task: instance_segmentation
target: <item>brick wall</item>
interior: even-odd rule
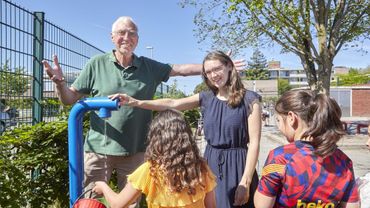
[[[370,117],[370,89],[352,89],[352,116],[366,117]]]

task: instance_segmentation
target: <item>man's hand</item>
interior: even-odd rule
[[[235,67],[238,72],[244,71],[246,66],[245,60],[243,59],[240,59],[236,60],[232,60]],[[232,50],[229,50],[226,54],[230,57],[232,53]]]
[[[42,62],[44,66],[44,69],[47,74],[52,81],[56,84],[58,85],[65,81],[63,75],[62,70],[60,67],[58,60],[57,55],[53,55],[53,61],[54,67],[52,68],[46,60],[43,60]]]

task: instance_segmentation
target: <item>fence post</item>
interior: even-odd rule
[[[44,12],[34,12],[34,22],[33,20],[34,25],[33,36],[34,37],[33,42],[33,72],[32,95],[33,99],[32,114],[32,123],[33,125],[42,121],[42,109],[43,87],[43,68],[42,63],[44,52]]]

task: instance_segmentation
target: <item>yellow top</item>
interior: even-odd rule
[[[150,162],[145,162],[130,175],[128,176],[128,180],[132,186],[136,189],[140,190],[146,195],[146,199],[148,208],[154,208],[175,207],[188,208],[193,207],[200,208],[205,207],[204,204],[205,195],[214,189],[216,185],[216,180],[214,175],[209,168],[206,175],[205,183],[205,188],[197,187],[195,195],[189,195],[186,190],[179,193],[175,192],[171,192],[169,188],[164,182],[163,180],[159,180],[156,183],[154,179],[150,174]]]

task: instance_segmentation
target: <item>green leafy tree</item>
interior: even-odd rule
[[[289,81],[286,79],[278,79],[278,94],[281,95],[285,92],[290,90],[291,89],[293,88],[289,85]]]
[[[24,68],[19,68],[11,69],[9,66],[8,61],[0,67],[0,92],[2,95],[9,96],[17,96],[21,95],[26,92],[29,88],[29,78],[26,76]]]
[[[197,123],[197,119],[198,120],[200,116],[199,112],[199,108],[194,108],[196,109],[192,109],[184,111],[184,114],[185,118],[191,127],[196,127]],[[170,98],[177,99],[186,97],[185,93],[178,89],[177,86],[177,80],[174,80],[174,81],[172,85],[170,85],[168,93],[164,94],[164,98]]]
[[[236,51],[252,45],[269,46],[276,44],[280,45],[284,52],[291,52],[299,57],[306,73],[310,88],[314,90],[329,94],[331,71],[334,59],[340,50],[347,47],[356,47],[364,40],[370,38],[370,22],[369,17],[370,5],[369,0],[356,1],[332,0],[288,0],[272,1],[250,0],[215,0],[211,1],[201,0],[181,0],[182,5],[193,5],[200,9],[193,20],[197,26],[196,35],[200,42],[210,42],[218,48],[230,48]]]
[[[209,90],[209,89],[205,82],[201,82],[203,83],[198,84],[195,88],[193,92],[195,94],[202,92],[200,91],[205,91]]]
[[[365,84],[370,83],[370,74],[367,74],[366,71],[363,71],[363,72],[353,68],[350,68],[349,73],[347,74],[342,75],[338,75],[337,80],[335,80],[333,84],[340,86],[350,86],[354,85]]]
[[[173,84],[169,86],[169,88],[168,93],[166,93],[162,96],[165,98],[181,98],[186,97],[185,93],[178,89],[177,80],[174,80]]]
[[[267,61],[263,53],[257,48],[258,49],[255,49],[252,55],[252,56],[248,62],[248,68],[245,72],[246,77],[244,77],[248,80],[266,80],[270,77],[268,77],[267,65]]]
[[[363,72],[366,74],[370,75],[370,65],[368,65],[364,70],[363,68]]]

